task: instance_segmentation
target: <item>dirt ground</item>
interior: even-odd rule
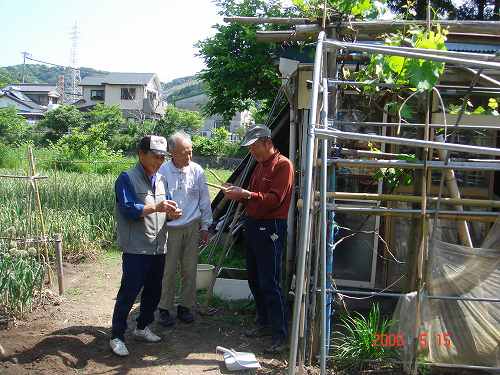
[[[262,351],[270,339],[248,339],[243,334],[245,323],[250,317],[243,318],[230,311],[219,310],[214,316],[198,316],[195,323],[189,325],[178,323],[172,328],[164,328],[154,323],[151,329],[163,337],[163,341],[158,344],[139,343],[127,336],[130,357],[120,358],[112,354],[108,346],[112,312],[121,276],[121,259],[117,255],[105,257],[95,262],[78,265],[66,265],[65,270],[66,292],[63,299],[54,298],[52,303],[39,308],[24,321],[17,321],[6,329],[0,329],[0,374],[174,374],[227,374],[222,357],[214,352],[217,345],[256,353],[262,367],[257,374],[284,374],[286,370],[286,354],[276,357],[262,355]],[[134,327],[137,304],[130,317],[129,327]]]

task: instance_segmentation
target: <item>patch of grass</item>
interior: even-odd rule
[[[82,295],[82,290],[76,287],[72,288],[69,288],[65,290],[65,293],[70,296],[78,296]]]
[[[197,300],[200,305],[207,305],[212,308],[215,308],[223,312],[223,314],[216,314],[213,318],[227,323],[234,324],[247,325],[253,322],[255,315],[255,302],[252,300],[244,300],[226,301],[216,296],[211,297],[207,304],[207,299],[206,290],[197,291]]]
[[[234,171],[223,169],[218,169],[209,168],[205,169],[205,174],[208,182],[214,184],[221,185],[221,182],[209,171],[213,171],[221,180],[225,182],[230,177],[233,172]],[[212,201],[215,197],[220,191],[219,189],[209,186],[208,187],[208,188],[210,195]]]
[[[363,361],[368,360],[375,361],[381,364],[385,365],[387,361],[396,357],[396,352],[393,347],[388,347],[381,345],[374,345],[376,338],[388,333],[393,323],[391,320],[382,318],[380,311],[379,305],[374,303],[367,317],[357,312],[341,317],[341,322],[340,327],[343,329],[334,333],[336,337],[333,339],[332,352],[334,361],[341,369],[356,370],[361,370],[365,364]]]
[[[232,268],[239,268],[246,269],[246,263],[244,249],[241,245],[235,244],[224,259],[222,266]],[[199,263],[211,264],[215,264],[223,253],[226,251],[221,245],[215,246],[216,245],[211,245],[203,251],[200,255],[199,259]]]

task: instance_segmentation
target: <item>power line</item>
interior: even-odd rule
[[[35,59],[31,57],[26,56],[26,59],[37,62],[45,64],[59,67],[64,68],[66,68],[66,66],[61,65],[44,61],[36,59]],[[23,53],[24,55],[24,52]]]

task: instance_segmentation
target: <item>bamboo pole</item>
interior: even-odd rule
[[[46,237],[46,230],[44,218],[41,203],[40,196],[36,179],[31,179],[31,183],[35,194],[35,200],[40,222],[41,225],[42,237]],[[31,176],[35,176],[36,172],[35,159],[34,161],[33,151],[31,147],[28,148],[29,167]],[[44,246],[44,255],[46,264],[48,267],[48,280],[50,286],[52,281],[47,243],[45,241]]]
[[[329,204],[327,209],[332,209],[338,212],[343,212],[358,215],[368,215],[393,216],[411,218],[417,218],[421,216],[421,210],[411,209],[397,209],[382,207],[378,208],[372,207],[363,207],[334,205]],[[499,212],[467,211],[462,212],[443,210],[438,213],[438,218],[449,220],[463,220],[483,222],[495,222],[500,214]],[[436,214],[435,210],[429,209],[426,213],[427,216]]]
[[[443,171],[446,184],[451,197],[457,200],[461,200],[461,196],[455,176],[454,170],[451,169],[447,169]],[[472,239],[471,238],[469,229],[466,221],[458,221],[457,226],[459,237],[463,245],[469,247],[473,247]],[[446,160],[446,151],[438,149],[438,153],[440,158],[444,161]],[[459,211],[463,211],[463,204],[456,204],[455,209]],[[442,142],[444,141],[444,137],[441,134],[435,137],[437,141]]]
[[[47,176],[34,175],[32,176],[24,176],[10,175],[0,174],[0,178],[4,178],[23,179],[27,179],[31,180],[42,179],[46,179],[49,177]]]

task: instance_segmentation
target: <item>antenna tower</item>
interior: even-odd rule
[[[82,92],[80,84],[81,83],[80,70],[78,64],[78,56],[79,34],[80,36],[78,25],[76,21],[70,34],[70,38],[72,42],[71,48],[70,59],[70,64],[71,78],[70,83],[71,85],[69,98],[71,102],[76,101],[81,98]]]

